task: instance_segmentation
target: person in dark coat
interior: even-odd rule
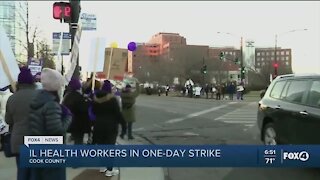
[[[28,117],[32,100],[36,95],[37,91],[35,90],[36,86],[34,84],[34,80],[30,70],[26,67],[22,67],[18,76],[17,91],[12,95],[8,99],[6,106],[5,121],[9,125],[11,134],[11,149],[12,153],[16,155],[17,173],[17,180],[25,180],[29,179],[30,175],[30,168],[23,168],[19,167],[20,160],[19,151],[19,146],[24,144],[23,141],[25,136],[29,135],[28,121]]]
[[[120,123],[123,130],[121,134],[125,134],[126,130],[126,123],[124,119],[120,110],[120,107],[117,100],[112,93],[112,86],[109,80],[105,80],[101,90],[95,93],[92,106],[92,110],[95,116],[95,120],[93,134],[93,144],[102,144],[115,145],[118,134],[118,127]],[[105,169],[100,169],[100,172],[105,172],[105,175],[109,177],[120,174],[118,170],[114,170],[113,167],[108,167]]]
[[[136,121],[135,112],[135,106],[136,98],[139,94],[139,90],[138,88],[134,91],[133,91],[131,86],[128,83],[125,88],[122,92],[121,96],[122,102],[122,113],[127,123],[128,131],[128,139],[130,140],[134,139],[133,135],[132,134],[132,126],[135,121]],[[121,138],[123,138],[125,134],[121,134]],[[137,83],[136,87],[139,87]]]
[[[37,136],[65,136],[68,128],[71,123],[72,116],[70,111],[63,105],[59,104],[62,91],[62,88],[64,84],[64,79],[62,75],[57,71],[49,68],[43,68],[41,75],[41,81],[43,88],[37,95],[32,102],[30,107],[31,109],[28,119],[29,119],[29,123],[30,135]],[[31,168],[31,180],[66,180],[66,168]]]
[[[81,94],[81,83],[79,79],[72,78],[70,82],[69,83],[69,88],[68,86],[69,91],[67,91],[62,103],[64,105],[70,110],[73,115],[72,122],[68,130],[71,134],[74,140],[74,144],[83,144],[84,134],[90,132],[90,124],[88,114],[88,102],[87,102],[85,97]]]

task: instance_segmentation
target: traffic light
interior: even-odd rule
[[[207,72],[207,65],[204,65],[203,68],[203,74],[206,74]]]
[[[224,58],[224,53],[222,52],[220,52],[220,60],[223,60]]]
[[[61,22],[62,20],[66,23],[70,23],[71,22],[72,10],[70,3],[66,2],[55,2],[53,5],[53,18],[55,19],[59,19]]]
[[[207,74],[207,65],[203,65],[201,68],[201,73],[203,74]]]
[[[273,66],[274,68],[278,68],[278,63],[274,63]]]

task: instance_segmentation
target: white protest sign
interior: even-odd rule
[[[20,72],[16,59],[13,52],[11,48],[11,45],[9,39],[6,34],[4,29],[0,26],[0,78],[0,88],[2,88],[11,84],[15,90],[15,83],[17,80],[18,75]]]
[[[24,143],[28,148],[30,144],[38,145],[49,144],[63,144],[63,136],[24,136]]]
[[[80,41],[82,30],[81,22],[78,26],[74,39],[73,45],[71,53],[71,61],[70,59],[71,64],[69,69],[66,75],[65,76],[66,80],[66,84],[68,84],[70,81],[74,72],[75,68],[77,64],[77,61],[79,53],[79,47]]]
[[[90,55],[88,58],[88,67],[87,71],[90,72],[103,72],[104,68],[105,53],[106,39],[104,38],[96,38],[91,41],[91,46]]]
[[[95,14],[81,13],[80,18],[80,22],[81,20],[82,26],[84,31],[91,30],[96,30],[96,21],[97,19]]]

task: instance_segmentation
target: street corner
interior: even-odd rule
[[[106,178],[105,173],[100,173],[98,168],[96,169],[87,169],[83,171],[71,180],[89,180],[87,179],[94,180],[120,180],[120,175],[115,176],[111,177],[107,177]]]

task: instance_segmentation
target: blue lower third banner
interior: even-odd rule
[[[29,147],[22,145],[20,151],[20,167],[106,167],[110,166],[121,167],[320,167],[320,146],[269,146],[247,145],[114,145],[30,145]]]

